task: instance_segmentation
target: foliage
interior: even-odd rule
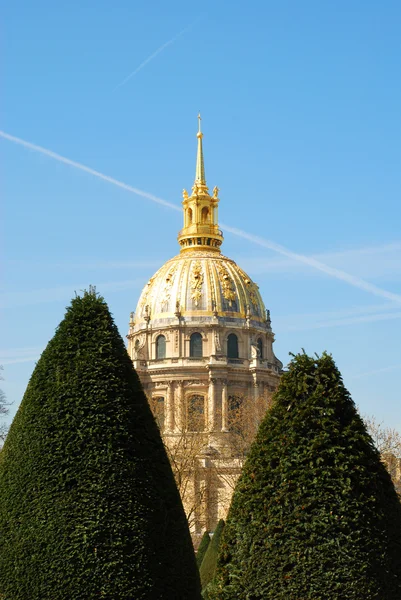
[[[210,543],[210,536],[209,534],[206,530],[203,535],[199,546],[196,555],[196,561],[199,569],[201,565],[206,552]]]
[[[7,403],[6,396],[3,390],[1,388],[0,390],[0,417],[3,417],[8,414],[8,408],[9,404]],[[5,423],[0,422],[0,449],[6,437],[7,433],[7,427]],[[4,369],[2,368],[4,367],[0,366],[0,370]],[[4,379],[0,375],[0,380]]]
[[[275,600],[327,600],[399,600],[401,596],[401,507],[389,476],[331,357],[327,354],[314,358],[301,354],[294,357],[282,379],[270,410],[261,425],[234,494],[222,540],[212,598],[222,600],[241,598]]]
[[[372,438],[377,449],[381,455],[391,454],[398,458],[401,458],[401,434],[394,428],[384,426],[384,424],[377,421],[376,417],[372,416],[364,416],[364,421],[368,431]]]
[[[271,401],[270,397],[259,397],[235,396],[229,403],[228,425],[231,434],[227,440],[229,447],[229,452],[219,455],[219,461],[208,461],[208,468],[201,467],[206,452],[210,450],[208,446],[208,433],[202,430],[194,432],[188,428],[188,423],[177,415],[179,427],[175,429],[173,436],[168,436],[169,432],[161,426],[161,433],[183,503],[190,529],[204,528],[208,525],[207,512],[217,512],[217,508],[228,511],[231,495],[237,482],[239,472],[243,465],[260,423]],[[166,415],[160,414],[161,408],[157,398],[149,396],[148,401],[159,425],[166,423]],[[222,486],[215,483],[220,482],[228,491],[226,497],[217,494],[217,490]],[[232,469],[233,456],[236,464]],[[216,414],[217,420],[222,416]],[[203,485],[198,485],[200,479]]]
[[[367,429],[373,439],[376,447],[380,453],[381,458],[391,477],[396,490],[401,500],[401,434],[394,428],[384,426],[383,423],[378,422],[374,416],[365,416],[364,419]]]
[[[92,292],[74,299],[58,329],[37,364],[0,456],[0,593],[10,600],[83,600],[98,598],[109,600],[199,598],[199,576],[184,512],[160,435],[135,371],[105,302]]]
[[[214,577],[216,569],[221,536],[224,529],[225,523],[222,518],[218,523],[212,537],[200,567],[200,573],[202,589],[206,588],[209,583],[211,582]]]

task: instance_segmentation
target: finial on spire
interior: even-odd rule
[[[203,134],[201,130],[201,116],[199,112],[198,117],[198,131],[197,135],[198,141],[198,147],[197,154],[196,169],[195,184],[202,185],[206,185],[205,173],[203,153],[203,149],[202,142]]]
[[[203,134],[201,130],[201,115],[199,111],[198,116],[198,130],[197,137],[203,137]]]

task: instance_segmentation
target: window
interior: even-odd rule
[[[188,210],[188,224],[191,224],[192,222],[192,210],[190,207]]]
[[[238,339],[236,335],[232,333],[228,335],[227,342],[227,354],[228,358],[237,358],[239,357],[238,348]]]
[[[201,220],[202,224],[204,224],[208,223],[209,219],[209,210],[207,207],[203,207],[201,213]]]
[[[204,401],[204,397],[200,395],[193,395],[187,398],[187,423],[188,431],[196,432],[199,431],[204,431],[205,427]]]
[[[164,426],[165,416],[164,397],[157,397],[153,399],[154,415],[160,430],[163,430]]]
[[[166,339],[164,335],[159,335],[156,340],[156,359],[164,359],[166,356]]]
[[[202,357],[203,355],[202,342],[202,337],[200,333],[196,332],[191,335],[190,340],[190,357]]]
[[[259,351],[259,358],[262,359],[263,359],[263,342],[261,338],[258,338],[257,342],[257,346]]]

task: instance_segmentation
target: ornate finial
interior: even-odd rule
[[[203,134],[201,130],[201,115],[199,111],[198,118],[198,131],[197,136],[198,138],[202,138],[203,136]]]
[[[186,200],[188,199],[188,193],[186,189],[183,189],[183,199]]]
[[[200,184],[206,186],[205,172],[203,154],[203,149],[202,142],[203,134],[201,130],[201,117],[199,112],[198,117],[198,131],[197,135],[198,141],[198,148],[197,153],[196,170],[195,183]]]
[[[216,185],[213,190],[213,197],[214,199],[218,199],[219,188]]]

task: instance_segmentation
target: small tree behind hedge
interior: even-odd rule
[[[207,549],[200,568],[201,585],[203,590],[207,586],[214,577],[216,569],[221,536],[224,529],[225,523],[222,518],[218,523],[212,537],[209,545]]]
[[[201,565],[206,552],[210,543],[210,536],[209,534],[206,530],[203,535],[199,546],[196,555],[196,561],[199,569]]]
[[[281,600],[296,600],[309,598],[316,600],[399,600],[401,596],[401,507],[390,478],[331,357],[326,354],[317,359],[302,354],[293,358],[288,371],[282,378],[271,409],[262,423],[235,491],[222,540],[212,598],[222,600],[242,598]]]
[[[81,297],[75,298],[36,366],[0,456],[0,594],[9,600],[85,600],[97,598],[112,600],[198,598],[200,593],[198,572],[186,519],[163,444],[138,378],[105,302],[92,293],[86,293]]]

